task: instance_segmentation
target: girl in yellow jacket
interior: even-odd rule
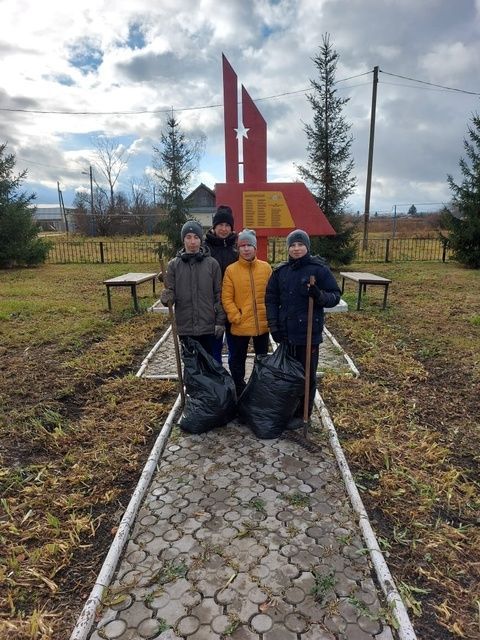
[[[249,342],[252,338],[255,355],[268,353],[269,335],[266,313],[265,300],[266,287],[272,271],[271,267],[267,262],[259,260],[256,256],[257,240],[255,230],[245,229],[238,234],[239,260],[228,266],[225,272],[222,287],[222,304],[226,313],[231,326],[232,347],[230,361],[230,370],[239,396],[245,387],[245,365]]]

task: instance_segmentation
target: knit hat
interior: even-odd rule
[[[201,224],[195,220],[189,220],[182,226],[181,233],[181,239],[183,243],[185,237],[188,233],[192,233],[198,236],[202,241],[203,237],[203,230]]]
[[[289,249],[292,244],[296,242],[301,243],[305,245],[308,251],[310,251],[310,239],[307,233],[300,229],[296,229],[287,236],[286,241],[287,249]]]
[[[257,246],[257,240],[256,233],[254,230],[246,228],[241,231],[238,235],[238,247],[245,245],[250,245],[256,248]]]
[[[233,231],[234,225],[234,219],[232,210],[230,206],[224,205],[220,205],[217,210],[213,217],[212,224],[213,229],[217,225],[221,223],[226,223],[230,225]]]

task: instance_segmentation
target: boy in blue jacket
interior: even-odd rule
[[[302,364],[305,370],[306,360],[307,324],[309,298],[313,298],[313,314],[309,401],[309,417],[312,412],[317,381],[316,373],[324,323],[324,307],[335,307],[340,302],[341,292],[334,277],[324,259],[310,255],[310,238],[305,231],[298,229],[291,232],[287,237],[286,242],[289,256],[288,261],[282,263],[275,268],[267,285],[265,300],[269,330],[274,340],[279,343],[284,341],[288,343],[291,355]],[[303,399],[302,399],[288,428],[300,428],[303,423]],[[314,276],[315,284],[309,285],[310,276]]]

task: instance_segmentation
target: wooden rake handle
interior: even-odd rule
[[[305,379],[304,402],[303,418],[304,436],[306,440],[308,437],[309,406],[310,394],[310,379],[311,357],[312,338],[313,318],[313,308],[314,302],[313,298],[309,296],[308,306],[307,325],[306,361],[305,364]],[[309,284],[310,286],[315,284],[315,278],[312,274],[309,279]]]

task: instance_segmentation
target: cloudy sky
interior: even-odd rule
[[[76,189],[90,187],[84,172],[94,160],[94,141],[102,134],[127,147],[131,158],[120,180],[124,189],[151,170],[153,145],[158,143],[168,110],[173,109],[187,135],[206,135],[206,145],[194,186],[202,181],[211,187],[225,180],[221,56],[223,51],[262,113],[268,124],[268,181],[288,181],[299,178],[294,165],[305,161],[306,140],[303,127],[312,115],[305,93],[315,72],[312,60],[326,32],[340,57],[336,75],[339,95],[350,99],[343,113],[351,126],[357,188],[349,203],[350,211],[364,210],[373,67],[380,67],[370,212],[391,212],[396,204],[400,212],[414,202],[421,211],[424,203],[448,202],[447,174],[459,175],[458,164],[471,115],[480,109],[480,0],[163,0],[67,1],[0,0],[0,138],[17,157],[17,169],[28,168],[27,189],[37,192],[37,203],[57,203],[56,185],[59,180],[67,207],[71,204]]]

